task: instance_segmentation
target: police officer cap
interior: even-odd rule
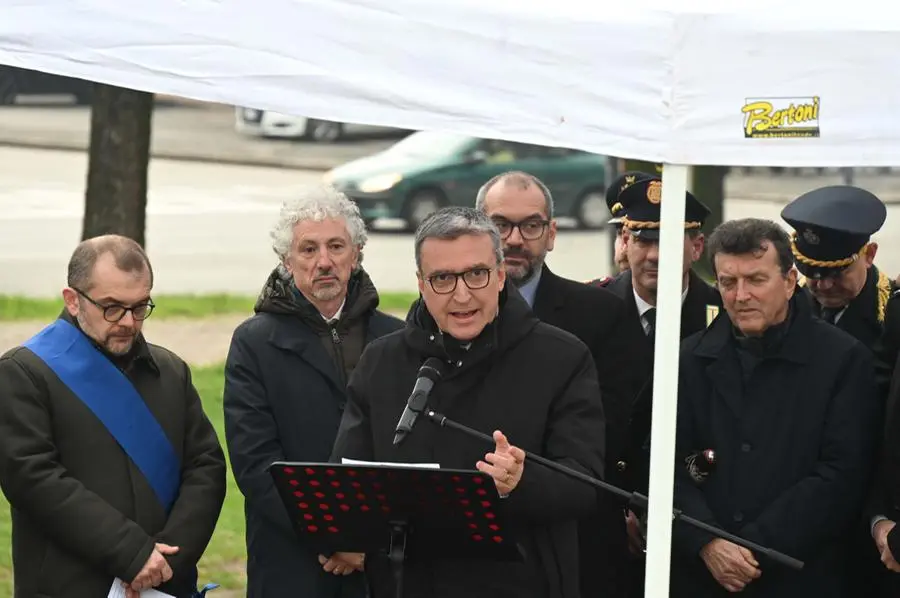
[[[828,186],[805,193],[787,205],[782,211],[781,216],[795,231],[792,238],[792,249],[798,270],[808,278],[820,279],[838,274],[859,259],[862,249],[867,245],[872,234],[880,230],[886,219],[887,212],[884,203],[871,192],[852,186]]]
[[[632,184],[628,185],[619,193],[619,201],[624,205],[625,213],[623,217],[623,223],[633,235],[646,239],[654,240],[659,238],[660,224],[660,212],[662,196],[662,181],[660,176],[641,173]],[[685,230],[700,230],[710,213],[709,208],[702,203],[691,193],[687,191],[686,198],[685,221]]]
[[[620,193],[640,177],[653,176],[640,171],[627,171],[617,176],[606,189],[606,202],[612,216],[614,216],[607,223],[615,225],[617,228],[622,226],[622,218],[625,214],[624,206],[619,200]]]

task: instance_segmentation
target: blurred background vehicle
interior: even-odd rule
[[[92,95],[92,83],[84,80],[5,65],[0,65],[0,105],[6,105],[15,103],[19,96],[36,95],[73,95],[77,104],[90,104]]]
[[[237,132],[246,135],[270,138],[276,138],[314,141],[324,143],[333,143],[346,137],[379,134],[398,134],[406,131],[399,129],[313,119],[270,111],[243,107],[235,107],[235,128]]]
[[[478,138],[447,132],[423,131],[414,133],[383,151],[342,165],[326,173],[323,178],[356,201],[365,220],[369,223],[379,219],[403,219],[409,229],[414,229],[430,214],[441,207],[449,205],[472,206],[478,190],[491,177],[510,170],[521,170],[537,176],[547,184],[553,194],[557,216],[574,218],[579,228],[596,229],[603,227],[609,217],[604,195],[606,185],[607,157],[581,151]]]

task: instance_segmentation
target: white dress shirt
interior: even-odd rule
[[[649,333],[650,324],[645,316],[648,311],[655,308],[656,306],[650,304],[641,298],[633,287],[633,292],[641,323],[643,329],[645,334]],[[682,306],[686,298],[689,288],[689,287],[683,290],[681,300]]]

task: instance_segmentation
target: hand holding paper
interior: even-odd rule
[[[109,592],[107,598],[175,598],[172,596],[154,589],[145,590],[138,592],[130,588],[130,586],[120,579],[116,578],[113,582]]]
[[[142,569],[131,583],[130,588],[135,591],[148,590],[158,586],[168,581],[172,578],[173,574],[172,570],[165,557],[167,555],[172,555],[177,553],[179,548],[160,543],[156,543],[153,551]]]

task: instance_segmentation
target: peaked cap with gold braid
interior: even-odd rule
[[[787,205],[782,211],[781,216],[795,230],[792,236],[792,249],[797,269],[807,278],[820,279],[835,276],[860,259],[869,243],[871,235],[879,231],[886,219],[886,207],[880,199],[868,191],[856,187],[839,185],[819,188],[802,195]]]
[[[623,225],[628,228],[633,235],[647,239],[654,240],[659,238],[662,191],[662,181],[660,176],[640,172],[631,183],[626,185],[619,193],[618,200],[624,207]],[[700,230],[710,213],[710,209],[697,199],[691,192],[686,192],[685,225],[685,230]]]

